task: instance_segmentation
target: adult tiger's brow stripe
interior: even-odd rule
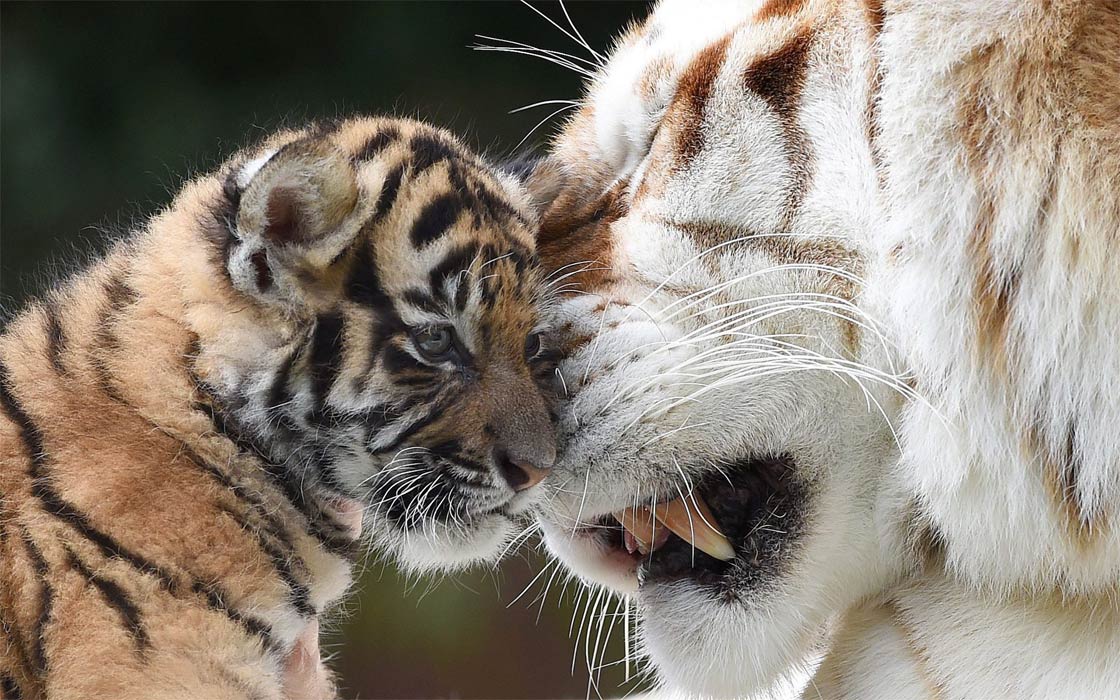
[[[785,143],[786,154],[791,166],[792,182],[789,186],[779,230],[785,230],[790,227],[808,188],[812,155],[809,148],[809,140],[799,120],[800,101],[808,69],[809,55],[815,35],[810,30],[795,36],[775,51],[755,61],[744,70],[742,78],[744,86],[762,98],[777,115]]]
[[[106,604],[118,614],[134,643],[137,653],[142,656],[152,644],[143,622],[141,612],[124,589],[115,582],[94,572],[68,545],[66,548],[68,563],[90,584],[97,588]]]
[[[49,483],[42,433],[20,404],[12,392],[12,384],[8,368],[0,361],[0,407],[18,427],[20,435],[31,462],[32,496],[42,503],[44,512],[64,522],[80,535],[95,545],[105,558],[122,560],[140,572],[151,575],[156,578],[164,589],[174,593],[178,588],[175,579],[163,568],[143,556],[124,547],[113,538],[95,527],[85,514],[54,492]],[[217,594],[217,607],[212,597],[208,599],[213,607],[246,626],[248,618],[234,612],[224,604],[222,594]],[[270,647],[276,646],[269,627],[259,622],[267,632],[261,636]]]
[[[443,235],[458,219],[463,209],[463,203],[458,193],[448,192],[442,194],[427,204],[416,219],[410,231],[410,240],[414,248],[422,249]]]

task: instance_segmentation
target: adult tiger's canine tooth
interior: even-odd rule
[[[629,532],[637,542],[643,554],[648,552],[655,538],[655,523],[649,508],[645,507],[631,507],[614,513],[615,518],[625,530]]]
[[[719,560],[728,561],[735,557],[735,551],[725,536],[715,529],[716,521],[706,503],[696,494],[688,494],[687,501],[679,498],[665,503],[659,504],[653,509],[655,517],[671,531],[696,548]]]
[[[691,493],[687,498],[691,505],[680,499],[658,504],[652,508],[642,506],[617,512],[613,515],[641,546],[642,551],[648,551],[655,540],[655,529],[654,518],[672,532],[698,549],[717,559],[728,561],[735,557],[734,549],[726,537],[715,528],[715,518],[703,500]]]

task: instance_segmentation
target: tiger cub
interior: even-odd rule
[[[346,590],[363,520],[374,547],[416,569],[490,557],[503,544],[555,457],[552,420],[541,387],[553,368],[538,334],[544,294],[534,249],[535,212],[516,181],[489,165],[445,131],[403,119],[360,119],[283,132],[186,185],[174,202],[97,262],[13,318],[0,335],[0,681],[4,698],[265,698],[334,696],[317,648],[318,616]]]

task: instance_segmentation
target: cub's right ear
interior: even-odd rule
[[[515,179],[523,190],[528,193],[533,210],[540,214],[555,200],[564,186],[565,180],[562,169],[558,162],[548,156],[524,156],[502,163],[500,168]]]
[[[229,258],[229,274],[238,288],[260,299],[299,304],[324,287],[330,276],[327,269],[356,237],[360,222],[359,187],[355,170],[349,158],[324,139],[305,139],[288,144],[276,151],[243,165],[227,182],[227,195],[237,200],[237,211],[232,231],[237,243]]]

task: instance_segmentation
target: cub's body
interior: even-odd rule
[[[549,419],[534,379],[539,344],[530,348],[539,297],[530,212],[518,187],[442,130],[406,120],[358,119],[281,133],[186,186],[172,205],[90,267],[15,317],[0,336],[0,673],[5,698],[314,698],[334,696],[317,644],[319,616],[347,590],[363,518],[374,546],[415,566],[430,564],[431,541],[451,548],[455,561],[470,561],[505,543],[521,496],[553,458]]]

